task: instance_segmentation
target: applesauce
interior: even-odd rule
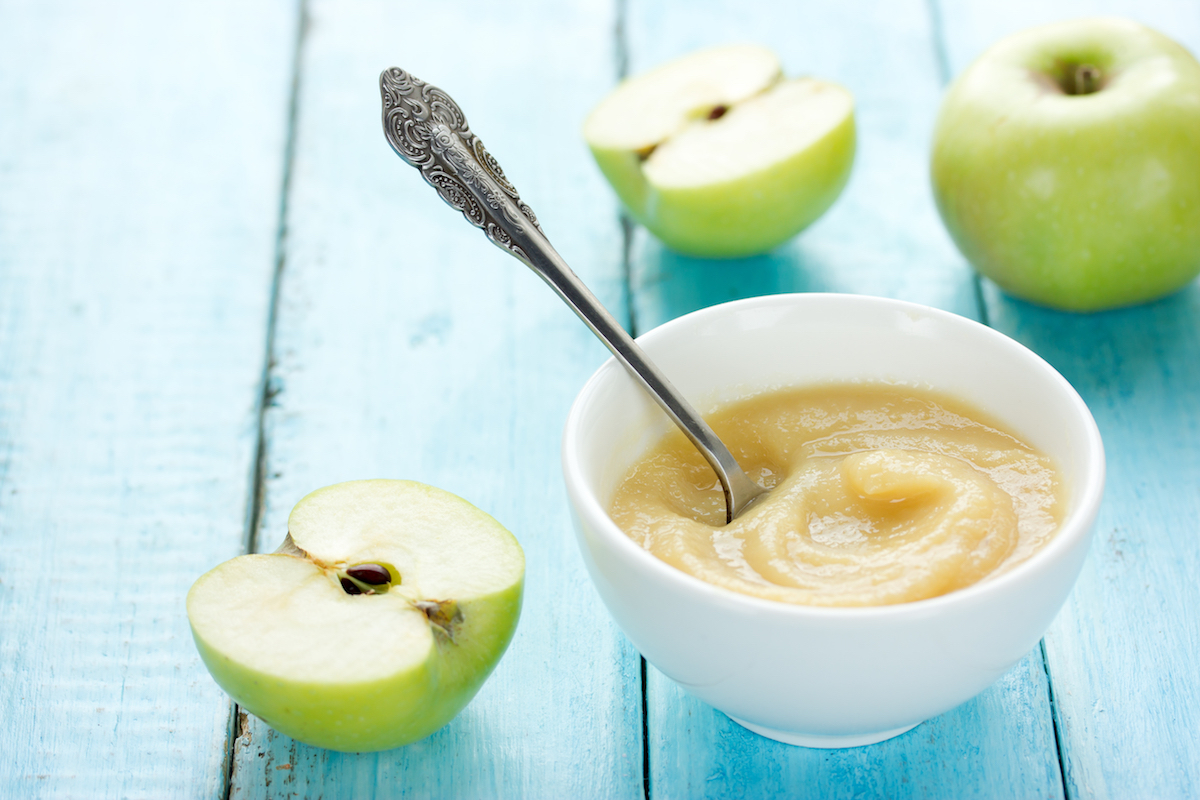
[[[1025,560],[1053,537],[1063,516],[1062,482],[1052,462],[972,408],[952,398],[924,390],[881,384],[836,384],[761,395],[729,405],[707,419],[749,475],[771,491],[726,526],[723,490],[710,466],[684,436],[676,430],[634,464],[618,488],[609,515],[629,537],[663,561],[709,583],[749,595],[791,603],[824,606],[869,606],[902,603],[941,595],[994,576]]]

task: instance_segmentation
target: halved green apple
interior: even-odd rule
[[[767,48],[754,45],[734,45],[699,51],[624,82],[592,111],[584,125],[584,136],[600,168],[631,215],[673,249],[686,254],[707,257],[739,257],[768,251],[806,228],[833,204],[848,180],[855,149],[854,103],[850,92],[835,84],[810,78],[783,79],[779,59]]]
[[[496,665],[515,633],[523,589],[524,555],[515,538],[490,516],[453,494],[411,481],[372,480],[343,483],[317,490],[301,500],[289,515],[289,535],[277,553],[239,556],[200,576],[187,595],[187,611],[199,653],[216,682],[241,706],[282,733],[309,744],[340,751],[377,751],[419,740],[444,726],[471,700]]]

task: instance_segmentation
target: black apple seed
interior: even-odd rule
[[[727,106],[719,105],[711,110],[708,115],[708,120],[716,120],[723,116],[728,110]]]
[[[350,595],[360,595],[364,593],[354,582],[345,577],[340,577],[340,584],[345,592]]]
[[[392,579],[389,571],[384,567],[377,564],[369,563],[354,566],[347,569],[346,574],[369,585],[375,586],[390,583]]]

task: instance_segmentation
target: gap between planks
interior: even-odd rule
[[[296,35],[292,54],[291,77],[285,126],[286,134],[280,185],[274,261],[269,292],[269,303],[263,351],[263,365],[256,414],[255,454],[250,475],[245,527],[244,553],[255,552],[262,514],[267,456],[266,433],[266,414],[279,390],[272,380],[275,363],[275,336],[282,277],[286,261],[289,201],[292,182],[302,70],[302,55],[309,28],[308,0],[297,0]],[[236,764],[237,741],[245,732],[245,713],[235,702],[231,708],[226,754],[227,764],[223,797],[228,800],[232,794]]]

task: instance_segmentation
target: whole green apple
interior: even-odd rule
[[[584,124],[584,136],[600,169],[630,214],[671,248],[685,254],[706,257],[739,257],[765,252],[786,241],[821,216],[836,199],[847,182],[855,150],[854,100],[841,86],[809,78],[783,79],[779,59],[768,49],[754,45],[735,45],[699,51],[627,80],[596,106]]]
[[[445,725],[471,700],[500,659],[514,633],[521,605],[525,557],[514,537],[490,516],[450,493],[410,481],[374,480],[343,483],[317,490],[301,500],[289,515],[289,535],[277,553],[239,556],[200,576],[187,595],[187,610],[197,648],[212,677],[238,704],[282,733],[312,745],[342,751],[378,751],[420,740]]]
[[[1144,26],[1123,19],[1090,19],[1053,24],[1019,33],[991,47],[954,82],[944,99],[934,134],[931,169],[935,198],[945,226],[969,263],[1012,295],[1061,310],[1090,311],[1141,303],[1178,290],[1200,273],[1200,63],[1179,44]]]

